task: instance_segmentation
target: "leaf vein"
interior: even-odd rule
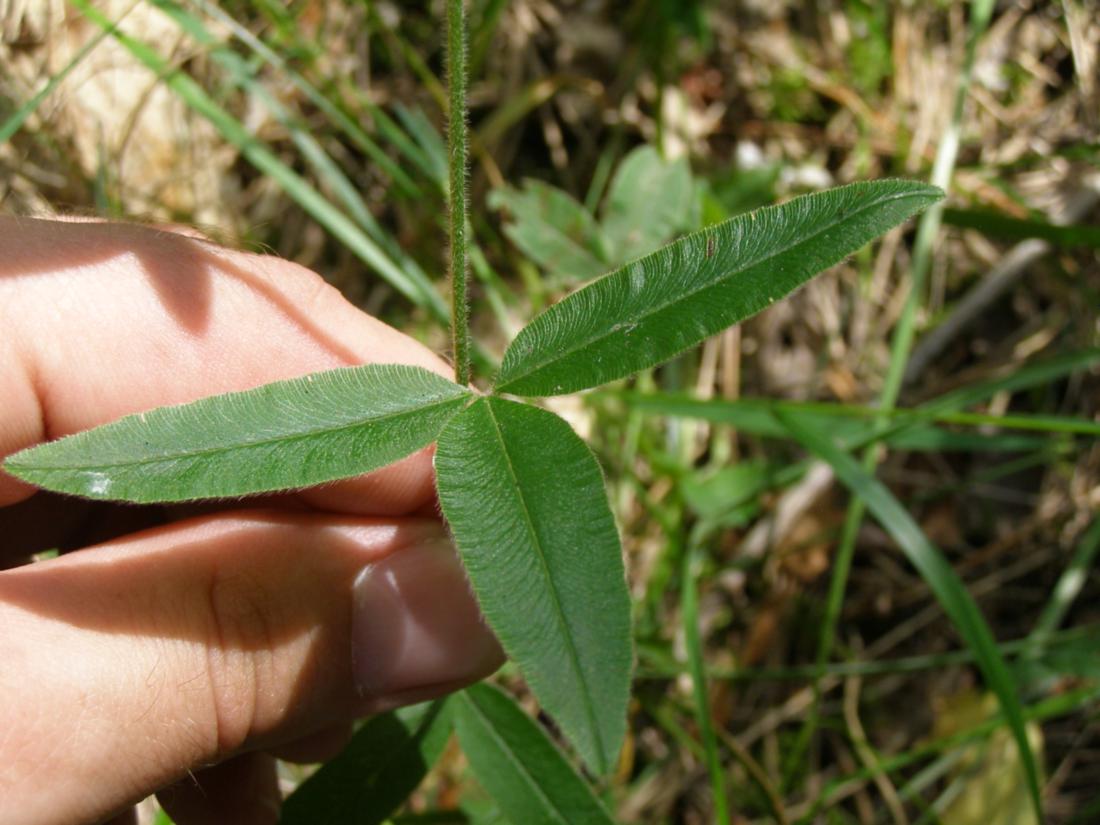
[[[573,641],[556,586],[542,544],[534,527],[534,522],[505,440],[491,405],[487,400],[486,405],[516,492],[516,496],[524,516],[524,523],[552,597],[555,617],[566,641],[569,654],[569,662],[583,689],[583,704],[590,728],[595,738],[601,764],[599,769],[604,770],[607,758],[602,732],[598,725],[589,686],[580,663],[578,652]]]
[[[457,405],[458,401],[465,400],[466,396],[457,396],[450,398],[369,418],[362,418],[342,425],[314,428],[283,435],[232,444],[221,444],[207,448],[159,454],[154,456],[130,460],[111,460],[89,461],[82,463],[50,464],[36,463],[32,468],[37,470],[54,471],[93,469],[108,467],[137,467],[164,462],[193,459],[224,453],[261,447],[273,444],[284,444],[313,438],[321,435],[338,433],[398,419],[448,405]],[[21,462],[11,462],[13,467],[19,467]]]
[[[462,696],[467,706],[482,724],[484,729],[519,772],[533,789],[540,800],[544,802],[547,808],[562,825],[571,825],[565,814],[545,792],[525,764],[519,759],[514,756],[514,751],[509,744],[499,733],[489,718],[468,692],[463,692]]]
[[[764,264],[832,230],[854,217],[891,201],[922,196],[918,193],[903,191],[880,197],[833,221],[785,246],[738,265],[721,276],[693,289],[677,292],[674,297],[659,303],[635,316],[634,326],[677,304],[683,303],[707,290],[725,283],[750,269]],[[563,349],[555,349],[551,357],[533,364],[527,371],[508,377],[501,388],[530,377],[578,352],[615,335],[619,329],[615,327],[608,331],[604,329]],[[564,300],[580,294],[629,267],[636,265],[650,256],[660,254],[660,250],[628,263],[614,273],[602,276]],[[713,230],[705,229],[684,238],[685,244],[690,238],[709,236]],[[564,305],[560,302],[555,307]],[[554,311],[552,306],[548,312]]]

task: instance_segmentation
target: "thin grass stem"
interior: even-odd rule
[[[698,554],[691,549],[683,555],[681,605],[685,641],[692,679],[696,719],[703,745],[714,801],[714,821],[720,825],[729,825],[730,817],[723,772],[719,757],[716,737],[711,715],[707,691],[704,658],[699,629],[698,600],[696,581]]]
[[[105,38],[113,34],[121,20],[138,4],[135,2],[129,6],[117,20],[102,28],[98,34],[81,47],[61,70],[50,76],[42,88],[20,107],[0,125],[0,145],[7,143],[20,129],[26,121],[65,79]]]
[[[976,659],[972,650],[964,648],[952,651],[882,660],[838,662],[825,665],[825,674],[830,677],[868,677],[915,673],[973,664]],[[706,679],[739,683],[802,681],[813,678],[818,670],[814,664],[776,668],[743,668],[713,667],[706,670]],[[639,651],[641,664],[636,675],[636,680],[669,679],[689,671],[689,666],[672,659],[660,651],[640,646]],[[1052,652],[1070,650],[1096,637],[1100,629],[1100,624],[1090,623],[1064,630],[1053,631],[1045,640],[1045,650]],[[996,646],[1004,657],[1030,656],[1034,640],[1030,636],[1000,643]]]
[[[1081,592],[1094,561],[1100,549],[1100,517],[1097,517],[1083,535],[1068,566],[1063,572],[1055,586],[1048,602],[1037,620],[1029,639],[1032,645],[1031,653],[1036,656],[1049,645],[1058,627],[1063,621],[1073,602]]]

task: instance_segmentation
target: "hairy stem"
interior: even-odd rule
[[[469,312],[467,291],[468,273],[466,228],[467,216],[466,183],[467,156],[466,91],[467,78],[466,61],[467,54],[465,13],[463,0],[447,0],[447,60],[449,103],[448,143],[449,157],[450,274],[452,289],[452,317],[453,351],[456,382],[463,386],[470,382],[470,355]]]

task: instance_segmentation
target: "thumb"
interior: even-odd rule
[[[46,562],[5,572],[0,578],[0,745],[5,755],[0,775],[0,821],[7,823],[69,823],[99,820],[195,769],[250,750],[275,748],[364,714],[442,694],[489,673],[502,660],[498,645],[481,621],[458,561],[437,521],[253,511],[180,522]]]

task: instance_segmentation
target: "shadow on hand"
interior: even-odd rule
[[[294,677],[293,700],[308,698],[312,706],[331,704],[332,720],[343,720],[362,710],[350,673],[352,582],[365,565],[443,531],[437,522],[422,519],[378,520],[253,509],[153,529],[92,550],[6,572],[0,578],[0,602],[75,627],[107,634],[195,642],[215,652],[276,652],[285,646],[306,644],[308,651],[290,657],[304,664]],[[163,683],[161,689],[177,689],[182,686]],[[152,682],[163,677],[158,673],[149,673]]]
[[[360,359],[323,329],[319,323],[304,312],[264,278],[236,263],[232,258],[262,260],[261,256],[250,253],[234,253],[208,241],[170,231],[128,223],[55,221],[29,218],[0,217],[0,236],[18,238],[19,242],[5,244],[0,262],[0,277],[36,276],[108,263],[112,266],[133,266],[140,272],[174,321],[187,332],[198,335],[206,329],[210,314],[214,277],[232,277],[255,292],[294,325],[344,363],[357,363]],[[258,330],[241,334],[263,334]]]

